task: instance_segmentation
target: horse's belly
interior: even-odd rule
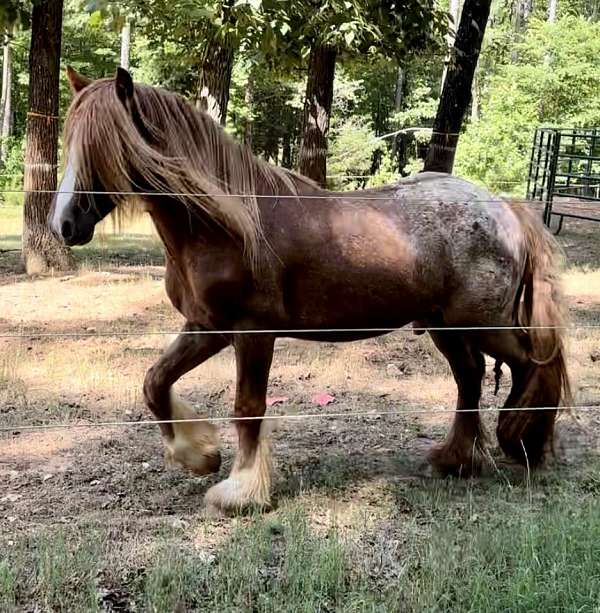
[[[378,328],[384,330],[388,328],[398,328],[416,319],[427,315],[436,309],[435,293],[429,288],[417,287],[408,279],[404,279],[402,275],[384,274],[366,270],[353,274],[332,271],[329,275],[305,273],[301,278],[296,278],[284,291],[285,310],[287,314],[290,327],[315,329],[320,328],[336,329],[343,328]]]

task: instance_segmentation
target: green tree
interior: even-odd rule
[[[424,165],[424,170],[452,173],[458,138],[463,120],[471,98],[472,84],[491,6],[491,0],[465,0],[454,43],[451,60],[446,76],[433,127],[429,150]]]
[[[326,177],[326,156],[336,62],[340,59],[362,56],[395,58],[400,59],[407,50],[418,48],[431,50],[440,47],[446,23],[444,15],[431,2],[411,1],[400,4],[396,2],[376,2],[372,0],[327,0],[315,4],[311,2],[290,2],[290,35],[298,46],[301,54],[308,57],[308,72],[304,108],[303,135],[299,158],[299,171],[324,186]]]
[[[28,2],[21,0],[6,0],[0,7],[0,37],[2,41],[2,75],[0,99],[0,169],[4,166],[8,154],[9,140],[12,134],[13,122],[13,46],[15,34],[19,25],[27,25],[29,21]]]
[[[600,125],[600,68],[597,61],[600,56],[600,24],[581,17],[566,16],[548,24],[544,17],[532,19],[522,41],[517,45],[518,61],[515,65],[508,61],[496,68],[496,73],[489,77],[488,84],[482,95],[480,121],[470,125],[461,139],[457,154],[456,172],[501,190],[523,190],[534,127],[541,125],[568,127],[595,127]]]
[[[272,19],[265,19],[261,0],[179,0],[175,3],[169,0],[127,0],[119,5],[140,15],[138,26],[146,37],[172,52],[177,48],[180,52],[181,66],[189,70],[194,86],[193,96],[198,107],[207,112],[223,126],[226,121],[232,72],[237,52],[259,51],[274,47],[273,42],[281,14],[274,15]],[[94,7],[107,7],[105,0],[95,0]]]

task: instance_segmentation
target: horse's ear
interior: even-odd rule
[[[118,66],[115,78],[115,84],[117,95],[124,105],[133,97],[134,89],[134,83],[128,71]]]
[[[75,70],[71,66],[67,66],[66,71],[70,86],[73,93],[77,93],[83,89],[90,84],[92,80],[82,75]]]

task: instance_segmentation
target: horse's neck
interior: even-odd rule
[[[168,255],[174,257],[184,251],[188,245],[197,244],[199,240],[206,244],[220,244],[229,238],[226,232],[215,222],[209,218],[203,218],[200,210],[191,211],[181,202],[173,198],[162,198],[149,204],[148,210],[156,229]]]

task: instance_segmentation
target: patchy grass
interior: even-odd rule
[[[600,537],[600,505],[594,499],[574,506],[570,500],[561,500],[558,506],[550,504],[540,511],[525,512],[512,509],[512,515],[490,515],[483,521],[467,516],[464,522],[436,525],[428,542],[422,550],[418,569],[414,570],[406,585],[398,585],[398,589],[406,595],[406,602],[411,610],[446,611],[513,611],[517,612],[548,611],[596,611],[600,600],[600,549],[597,544]]]
[[[58,529],[20,546],[0,549],[0,603],[4,612],[18,611],[34,604],[51,611],[99,611],[120,603],[124,610],[165,611],[302,611],[467,611],[596,611],[600,596],[600,504],[591,497],[575,507],[564,492],[553,494],[541,506],[513,505],[508,514],[473,508],[460,513],[461,502],[448,485],[437,485],[438,502],[444,501],[447,513],[418,523],[409,519],[401,537],[386,538],[389,520],[361,531],[343,532],[332,519],[324,529],[316,529],[303,506],[294,502],[269,515],[233,520],[228,538],[212,551],[193,543],[182,530],[159,529],[151,546],[143,548],[137,538],[115,551],[106,535],[77,529]]]
[[[97,611],[97,596],[96,579],[100,562],[100,549],[94,533],[69,531],[63,528],[45,530],[35,536],[5,543],[0,554],[0,599],[3,612],[21,611],[24,604],[34,604],[42,610],[55,611]]]
[[[0,610],[4,611],[8,611],[12,610],[16,607],[18,586],[19,578],[11,560],[8,556],[0,559]]]

